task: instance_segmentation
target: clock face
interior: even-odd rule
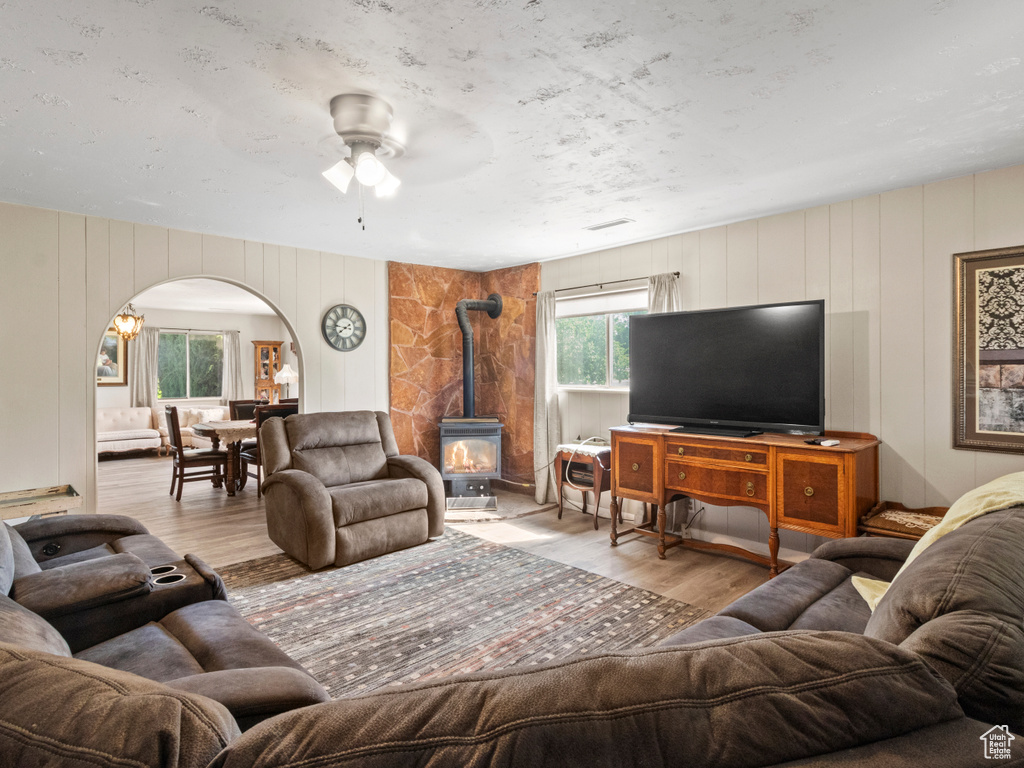
[[[358,347],[365,338],[367,329],[365,321],[361,313],[351,305],[339,304],[327,311],[323,317],[321,327],[323,337],[328,344],[340,351],[349,351]]]

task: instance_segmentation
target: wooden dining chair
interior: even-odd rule
[[[229,414],[231,420],[247,420],[255,418],[255,409],[260,404],[258,400],[233,400],[229,402]]]
[[[285,404],[263,405],[257,406],[256,411],[257,438],[255,448],[241,451],[242,472],[256,479],[258,499],[262,497],[261,481],[262,477],[262,467],[259,446],[259,430],[265,420],[274,416],[283,417],[293,414],[298,413],[298,403],[286,403]],[[249,471],[250,464],[255,468],[255,472]]]
[[[171,489],[169,493],[174,494],[177,487],[176,501],[180,501],[183,483],[209,479],[215,487],[221,488],[226,478],[227,452],[222,449],[186,449],[182,443],[177,406],[165,406],[166,419],[168,434],[173,460]],[[186,474],[186,469],[197,469],[201,471]]]
[[[229,402],[229,415],[231,420],[255,420],[255,408],[261,403],[257,400],[233,400]],[[255,440],[244,440],[240,447],[240,451],[254,450],[256,444]],[[244,482],[244,473],[242,478]]]

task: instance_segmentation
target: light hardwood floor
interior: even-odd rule
[[[561,521],[554,509],[505,522],[450,524],[453,528],[614,579],[715,612],[768,579],[767,569],[741,559],[677,548],[669,550],[666,561],[658,560],[653,540],[637,536],[621,538],[618,547],[609,546],[608,521],[602,518],[598,532],[593,530],[592,519],[567,506]],[[194,553],[215,568],[281,551],[267,536],[263,499],[257,500],[254,479],[233,498],[205,482],[186,483],[180,503],[169,494],[172,461],[167,457],[147,457],[105,460],[99,462],[99,513],[132,515],[179,553]]]

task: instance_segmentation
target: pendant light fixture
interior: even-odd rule
[[[331,100],[330,109],[336,131],[350,151],[350,155],[322,173],[324,177],[343,193],[347,193],[353,178],[361,185],[375,189],[378,198],[392,195],[400,185],[400,180],[388,171],[381,159],[391,159],[400,157],[405,148],[388,134],[393,116],[392,108],[386,101],[368,94],[340,94]]]
[[[142,328],[144,323],[144,315],[138,315],[130,302],[128,303],[124,311],[113,319],[113,326],[118,335],[126,341],[135,339]]]

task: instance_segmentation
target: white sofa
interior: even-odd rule
[[[97,409],[96,431],[97,454],[112,453],[120,453],[143,450],[156,449],[159,453],[164,443],[160,432],[155,426],[152,409],[146,407],[106,407]]]
[[[178,405],[178,416],[182,442],[185,447],[208,448],[212,447],[212,441],[208,438],[192,434],[191,427],[195,423],[229,419],[229,410],[228,406],[210,405],[201,405],[193,407],[187,407]],[[170,448],[166,419],[165,405],[154,407],[154,421],[164,444],[169,454]]]

